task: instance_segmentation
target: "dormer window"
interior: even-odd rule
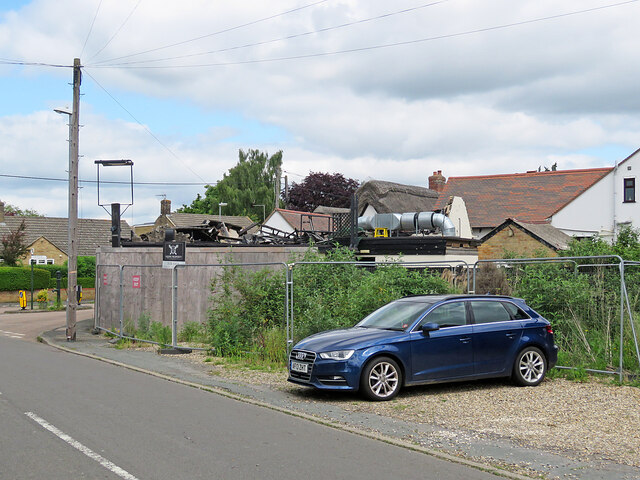
[[[623,186],[624,186],[624,203],[635,203],[635,178],[625,178]]]

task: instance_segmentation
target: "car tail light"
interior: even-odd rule
[[[546,328],[547,333],[552,334],[553,334],[553,330],[551,325],[547,325]]]

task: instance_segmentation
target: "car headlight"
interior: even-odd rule
[[[350,358],[353,354],[355,350],[342,350],[336,351],[326,352],[320,353],[320,357],[324,359],[337,360],[346,360]]]

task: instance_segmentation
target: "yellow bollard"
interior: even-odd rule
[[[19,293],[19,304],[22,310],[26,309],[27,304],[27,300],[26,291],[22,290],[20,290]]]

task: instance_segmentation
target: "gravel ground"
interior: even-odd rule
[[[483,381],[413,387],[404,389],[396,399],[388,402],[368,402],[353,394],[320,393],[286,382],[287,372],[262,372],[214,362],[210,364],[210,374],[238,381],[267,386],[297,394],[306,401],[319,401],[336,404],[348,411],[378,414],[412,422],[436,425],[447,429],[467,431],[476,436],[495,436],[512,440],[522,445],[564,454],[579,459],[595,458],[640,467],[640,388],[613,385],[606,380],[592,379],[586,383],[573,382],[563,379],[547,379],[537,387],[516,387],[506,380]],[[202,362],[205,356],[192,353],[191,361]]]

